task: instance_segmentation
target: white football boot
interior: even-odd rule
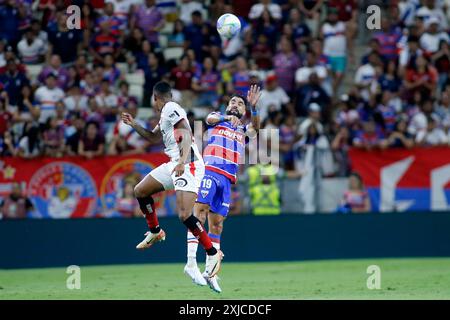
[[[203,274],[203,276],[210,288],[214,291],[218,293],[221,293],[222,291],[217,281],[221,279],[216,275],[212,277],[208,277],[208,276],[205,271]]]
[[[165,232],[161,229],[159,233],[155,234],[154,234],[149,231],[145,233],[145,239],[139,243],[136,247],[136,249],[142,250],[150,248],[153,244],[162,241],[164,241],[166,236]]]
[[[217,249],[217,253],[214,255],[208,255],[207,258],[205,267],[205,271],[206,275],[210,278],[215,276],[220,270],[221,264],[221,259],[222,261],[224,255],[220,249]]]
[[[207,285],[207,281],[205,279],[202,275],[198,267],[199,266],[189,266],[189,264],[186,264],[184,268],[184,273],[190,277],[194,283],[201,286],[205,286]]]

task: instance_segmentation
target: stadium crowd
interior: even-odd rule
[[[383,8],[380,29],[372,31],[364,44],[366,50],[361,60],[356,54],[358,32],[370,33],[360,27],[365,14],[357,0],[251,0],[183,1],[145,0],[37,0],[0,0],[0,155],[30,158],[41,156],[81,155],[90,158],[107,154],[133,154],[162,150],[162,144],[150,144],[118,120],[120,113],[126,111],[136,116],[151,107],[151,89],[156,82],[165,79],[173,84],[175,97],[187,109],[191,120],[200,119],[211,110],[223,110],[230,95],[237,92],[245,95],[250,84],[261,84],[263,92],[259,107],[263,128],[279,128],[281,165],[288,172],[300,176],[306,146],[314,145],[330,154],[326,174],[332,176],[349,176],[351,169],[346,153],[351,146],[368,149],[409,148],[413,146],[448,145],[450,141],[450,57],[448,27],[450,11],[447,0],[431,0],[377,1]],[[214,23],[222,13],[233,13],[240,17],[242,27],[240,35],[229,40],[219,38]],[[68,29],[66,7],[72,4],[78,5],[81,10],[81,29]],[[153,127],[158,118],[150,112],[140,118],[142,125]],[[142,83],[133,83],[137,77]]]

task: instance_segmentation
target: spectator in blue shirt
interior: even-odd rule
[[[153,87],[157,82],[161,80],[163,76],[166,72],[166,70],[162,61],[163,59],[162,57],[151,51],[148,56],[148,66],[143,69],[145,76],[144,91],[143,106],[151,106],[151,96]]]
[[[58,25],[55,31],[49,31],[49,56],[56,54],[60,56],[63,66],[67,66],[67,64],[72,63],[76,60],[79,53],[81,49],[82,39],[82,35],[81,31],[75,29],[71,30],[67,28],[67,15],[61,14],[58,19]]]
[[[0,6],[0,39],[5,39],[10,46],[16,47],[16,45],[20,39],[19,24],[20,26],[21,17],[15,0],[7,0],[5,4]]]
[[[292,27],[293,31],[293,40],[297,49],[297,50],[301,49],[302,45],[308,46],[310,42],[311,38],[311,31],[307,25],[302,21],[300,12],[298,8],[294,8],[290,10],[289,19],[289,23]]]
[[[384,71],[381,75],[378,80],[378,82],[382,91],[399,92],[402,82],[398,75],[398,69],[397,62],[394,60],[390,60],[386,65],[385,63]]]
[[[299,87],[296,93],[295,105],[296,115],[298,117],[306,117],[308,112],[307,107],[312,103],[316,103],[322,107],[322,110],[327,108],[331,100],[329,96],[323,88],[321,87],[320,80],[317,74],[313,72],[309,77],[309,82],[304,85]]]
[[[197,61],[201,62],[203,57],[203,47],[205,39],[203,33],[202,35],[202,30],[204,22],[202,17],[202,13],[199,11],[194,11],[191,16],[192,16],[192,23],[184,28],[185,49],[190,48],[194,50]]]
[[[18,71],[16,62],[14,58],[9,58],[7,61],[7,69],[6,73],[0,76],[0,82],[3,86],[4,90],[8,93],[10,105],[16,106],[18,104],[18,100],[20,96],[22,88],[27,85],[29,85],[29,81],[24,73]]]

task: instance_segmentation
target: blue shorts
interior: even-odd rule
[[[231,200],[231,183],[229,179],[222,175],[208,170],[206,170],[203,178],[201,182],[200,188],[198,193],[197,202],[204,204],[209,204],[211,212],[219,214],[226,217],[229,211],[230,204]]]

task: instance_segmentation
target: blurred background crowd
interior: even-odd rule
[[[279,129],[280,166],[284,175],[291,178],[302,178],[305,166],[306,147],[312,145],[321,150],[321,172],[324,176],[347,177],[352,173],[347,154],[350,147],[369,149],[408,148],[419,146],[450,145],[450,69],[449,32],[450,0],[365,0],[219,0],[213,1],[169,0],[0,0],[0,156],[5,157],[60,157],[66,155],[78,155],[90,158],[104,155],[133,154],[163,151],[162,143],[150,144],[118,120],[120,113],[126,111],[137,117],[143,126],[153,128],[158,120],[151,108],[151,88],[159,80],[169,80],[174,88],[174,98],[188,110],[190,120],[202,119],[212,110],[223,111],[231,94],[240,93],[245,95],[250,85],[259,84],[263,90],[259,106],[263,129]],[[220,38],[215,28],[216,18],[225,13],[233,13],[241,19],[241,33],[230,40]],[[81,8],[81,29],[68,29],[66,9],[71,3]],[[372,3],[382,8],[379,29],[368,30],[366,9]],[[361,183],[352,181],[357,191]]]

